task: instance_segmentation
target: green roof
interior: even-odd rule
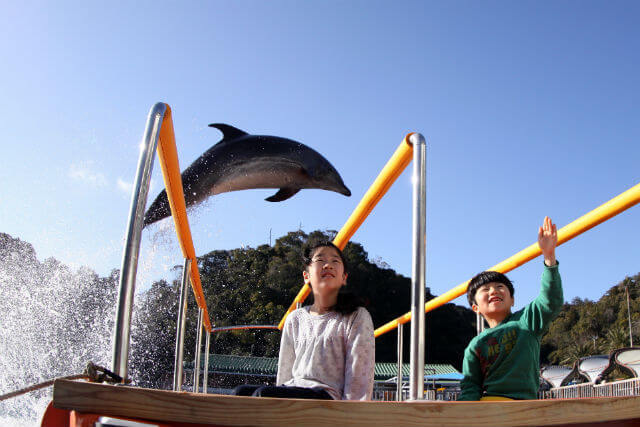
[[[224,373],[237,373],[251,375],[261,375],[276,376],[277,370],[278,358],[213,354],[209,356],[209,372]],[[386,380],[396,376],[397,372],[397,364],[388,362],[375,363],[375,380]],[[425,364],[425,375],[436,374],[459,373],[451,364]],[[406,362],[403,366],[403,376],[409,376],[410,365]],[[193,369],[194,362],[186,362],[185,367]]]

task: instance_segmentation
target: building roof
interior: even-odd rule
[[[214,373],[244,374],[249,375],[259,375],[276,376],[277,372],[277,368],[278,358],[213,354],[209,356],[209,372]],[[375,364],[375,380],[386,380],[397,375],[397,363],[382,362]],[[425,375],[455,373],[459,373],[451,364],[425,364]],[[408,376],[410,372],[410,367],[408,363],[403,364],[403,375]],[[194,362],[186,362],[184,366],[193,370]]]

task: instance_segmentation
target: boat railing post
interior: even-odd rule
[[[201,358],[202,340],[203,318],[203,311],[200,307],[199,309],[196,344],[195,355],[194,371],[193,378],[193,392],[198,394],[199,390],[200,366]]]
[[[397,376],[396,399],[398,401],[402,401],[403,375],[403,323],[398,323],[397,329],[398,333],[397,340]]]
[[[210,339],[211,333],[207,331],[206,335],[205,346],[205,359],[204,363],[203,384],[203,393],[207,394],[208,380],[209,357],[210,343]]]
[[[410,366],[410,400],[424,399],[424,365],[425,343],[425,284],[426,234],[426,141],[420,133],[412,133],[409,139],[413,146],[413,232],[412,269],[412,308]]]
[[[476,312],[476,316],[477,336],[485,330],[485,322],[483,316],[478,312],[477,314]]]
[[[176,333],[176,347],[174,361],[174,376],[173,391],[181,391],[182,387],[183,371],[184,339],[185,334],[186,314],[188,303],[188,287],[189,275],[191,263],[191,259],[185,259],[180,294],[179,306]]]
[[[130,339],[131,319],[135,289],[135,285],[144,213],[146,205],[155,150],[157,146],[161,127],[167,108],[165,103],[157,103],[150,110],[140,149],[140,154],[131,202],[126,236],[120,273],[118,305],[116,312],[113,342],[112,370],[126,381],[128,373],[128,358]]]

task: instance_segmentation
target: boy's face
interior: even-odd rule
[[[511,308],[514,304],[514,300],[508,288],[505,284],[497,282],[491,282],[483,285],[478,288],[475,295],[475,304],[472,305],[472,310],[486,317],[488,316],[492,318],[499,317],[505,317],[511,312]]]

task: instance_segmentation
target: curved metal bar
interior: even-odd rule
[[[112,362],[113,372],[120,376],[126,381],[128,373],[128,357],[130,337],[130,329],[132,309],[135,290],[135,284],[143,223],[143,218],[148,194],[150,178],[153,166],[154,152],[156,148],[162,123],[167,107],[165,103],[157,103],[150,109],[145,130],[141,144],[141,149],[132,196],[120,277],[118,304],[116,312],[114,333]]]
[[[181,391],[182,387],[183,367],[184,342],[186,318],[186,314],[188,303],[188,285],[191,261],[190,259],[185,259],[183,270],[182,282],[181,286],[176,334],[176,347],[174,361],[174,380],[173,391]]]
[[[426,242],[426,142],[423,136],[417,132],[409,136],[413,146],[414,159],[413,176],[413,221],[412,282],[412,315],[415,320],[411,325],[410,370],[410,400],[424,399],[424,365],[425,343],[425,314],[424,310],[425,298]]]

